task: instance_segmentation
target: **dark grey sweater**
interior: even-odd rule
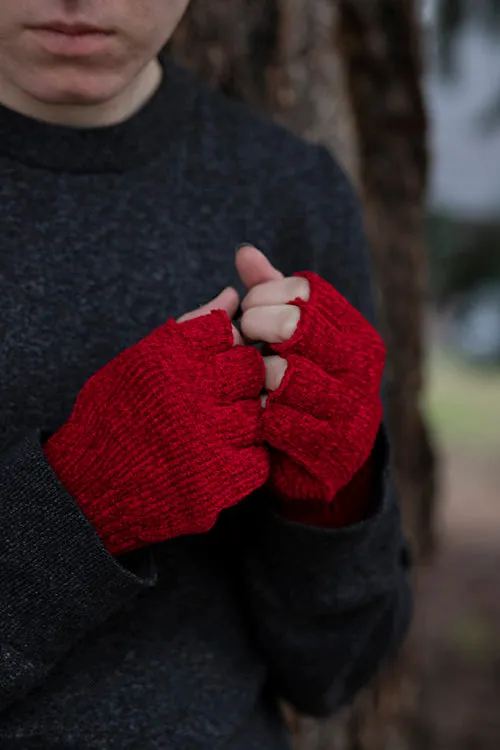
[[[120,560],[113,559],[45,461],[41,447],[45,432],[53,432],[67,419],[79,389],[98,368],[166,320],[204,303],[234,279],[234,245],[247,240],[259,246],[285,274],[307,267],[323,274],[371,320],[373,315],[368,261],[356,201],[343,173],[323,149],[311,146],[206,89],[188,74],[168,66],[162,88],[136,117],[117,127],[86,132],[45,125],[0,108],[0,748],[72,750],[283,750],[288,744],[275,697],[283,696],[304,712],[323,715],[350,699],[399,643],[409,620],[410,599],[398,512],[385,467],[384,435],[380,436],[375,514],[366,522],[341,530],[327,530],[286,522],[272,511],[272,498],[265,489],[224,514],[211,534],[176,539]]]

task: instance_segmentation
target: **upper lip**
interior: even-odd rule
[[[39,30],[47,30],[69,35],[75,35],[98,33],[105,33],[103,34],[111,33],[109,30],[89,24],[83,23],[68,23],[55,21],[40,24],[31,28]]]

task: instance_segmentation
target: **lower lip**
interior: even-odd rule
[[[48,29],[33,29],[29,31],[36,39],[38,44],[47,52],[53,55],[71,57],[82,57],[96,54],[104,51],[109,44],[112,34],[101,32],[89,32],[74,34],[70,34]]]

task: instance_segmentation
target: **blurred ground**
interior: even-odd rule
[[[466,366],[436,350],[430,356],[428,378],[427,409],[435,430],[441,454],[440,550],[435,566],[425,573],[421,627],[427,646],[431,674],[428,697],[432,739],[430,750],[498,750],[500,746],[500,382],[500,371],[482,371]]]

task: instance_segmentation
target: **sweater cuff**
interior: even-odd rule
[[[354,525],[373,516],[379,507],[383,496],[383,476],[388,464],[388,446],[384,428],[381,426],[371,455],[346,486],[339,491],[330,503],[317,502],[305,500],[283,501],[279,503],[276,509],[284,519],[307,525],[334,529]]]
[[[72,498],[60,484],[44,456],[39,433],[34,432],[0,458],[0,476],[2,487],[2,502],[0,506],[0,595],[3,611],[10,614],[2,623],[2,644],[7,643],[43,663],[50,663],[86,632],[104,621],[143,591],[155,585],[157,574],[153,559],[149,553],[128,557],[120,563],[105,550],[92,527],[83,515]]]

